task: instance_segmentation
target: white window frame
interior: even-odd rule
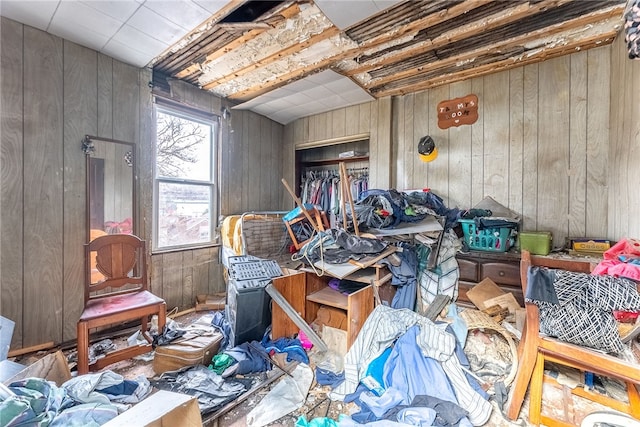
[[[217,178],[219,173],[218,154],[220,124],[218,116],[194,110],[190,108],[175,106],[166,101],[161,103],[156,100],[153,116],[154,129],[153,152],[153,228],[152,249],[153,253],[168,252],[176,250],[209,247],[217,244],[216,228],[219,202]],[[157,128],[158,112],[175,116],[192,121],[204,124],[211,127],[210,168],[210,181],[158,176],[157,156]],[[209,240],[205,242],[199,242],[169,246],[159,246],[159,192],[161,183],[193,185],[204,186],[210,189],[210,203]]]

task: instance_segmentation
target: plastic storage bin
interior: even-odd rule
[[[478,229],[473,219],[459,219],[464,235],[464,239],[470,249],[483,251],[500,252],[506,252],[513,244],[512,232],[516,233],[514,229],[506,227]]]
[[[546,255],[550,253],[552,240],[552,236],[551,232],[546,232],[544,231],[538,232],[523,231],[519,233],[520,247],[521,250],[526,250],[533,254],[540,255]]]

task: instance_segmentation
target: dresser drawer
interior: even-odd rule
[[[498,284],[512,285],[515,286],[520,287],[520,269],[518,264],[512,264],[497,262],[488,262],[480,265],[480,274],[479,281],[485,278],[489,278]]]
[[[479,264],[475,261],[464,259],[457,259],[458,264],[459,268],[459,279],[465,281],[477,282],[478,280]]]

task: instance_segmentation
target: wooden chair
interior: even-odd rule
[[[147,331],[147,327],[150,315],[157,314],[159,331],[163,330],[166,320],[166,302],[147,290],[146,255],[145,241],[133,235],[114,234],[97,237],[85,246],[85,277],[84,308],[77,325],[78,374],[83,374],[100,369],[112,363],[151,351],[152,340]],[[115,324],[141,319],[141,330],[148,343],[128,347],[111,352],[89,366],[89,333],[92,328]],[[96,283],[92,279],[92,263],[102,276]],[[108,293],[96,293],[107,289]]]
[[[543,381],[553,382],[552,378],[544,378],[544,365],[546,361],[609,377],[616,378],[626,383],[629,403],[620,402],[606,396],[577,387],[572,390],[573,394],[586,398],[637,418],[640,416],[640,397],[636,388],[640,383],[640,365],[631,364],[622,359],[595,351],[589,348],[571,344],[539,335],[539,311],[535,304],[525,302],[526,316],[525,327],[518,351],[519,366],[511,392],[511,396],[507,409],[507,417],[513,420],[517,420],[528,386],[530,395],[529,422],[534,425],[543,424],[547,426],[573,426],[573,423],[555,419],[541,414]],[[565,270],[588,273],[592,270],[593,265],[584,261],[555,259],[546,257],[531,256],[529,252],[523,251],[521,257],[521,266],[520,270],[523,292],[526,296],[528,268],[533,265]]]

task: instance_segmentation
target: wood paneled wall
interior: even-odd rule
[[[626,45],[622,37],[618,37],[612,46],[611,89],[611,115],[610,152],[608,166],[604,176],[608,186],[608,197],[602,201],[608,205],[608,235],[617,237],[640,238],[640,59],[632,60],[628,59]]]
[[[562,245],[566,236],[606,237],[615,240],[628,235],[640,238],[640,222],[635,214],[640,206],[640,192],[635,191],[640,182],[640,154],[638,61],[628,61],[622,41],[612,45],[584,51],[515,69],[448,85],[409,95],[376,101],[297,120],[285,126],[285,139],[290,148],[300,143],[337,137],[330,131],[332,122],[342,123],[349,113],[350,133],[371,132],[370,148],[372,179],[371,188],[430,189],[442,197],[449,207],[470,208],[487,196],[521,214],[525,230],[546,230],[554,232],[554,245]],[[479,97],[479,120],[472,125],[440,129],[437,125],[437,104],[441,101],[463,96],[472,93]],[[423,135],[432,135],[440,153],[431,163],[423,163],[417,155],[417,142]],[[353,123],[354,109],[367,109],[360,124]]]
[[[76,323],[82,309],[85,230],[85,160],[80,141],[87,134],[133,142],[137,147],[137,233],[151,244],[152,216],[154,121],[150,70],[132,67],[92,50],[2,17],[0,24],[0,134],[1,144],[0,167],[0,314],[16,322],[11,348],[27,347],[52,341],[58,343],[75,340]],[[246,211],[282,209],[282,126],[254,113],[234,110],[229,120],[222,120],[219,154],[221,215]],[[218,247],[148,255],[152,291],[166,298],[169,309],[192,307],[197,294],[224,291],[223,271],[219,263]],[[174,82],[169,96],[176,101],[219,115],[223,104],[220,99],[189,85]]]

